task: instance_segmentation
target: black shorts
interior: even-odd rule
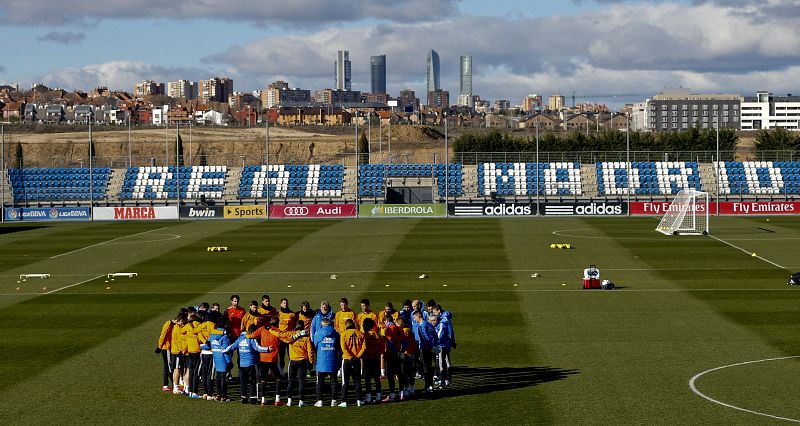
[[[173,371],[177,369],[186,368],[186,355],[182,354],[170,354],[170,360],[171,368]]]

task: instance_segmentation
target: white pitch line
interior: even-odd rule
[[[62,290],[80,285],[94,280],[100,278],[101,278],[105,275],[100,275],[93,278],[89,279],[73,284],[62,287],[42,294],[47,295],[52,294]]]
[[[750,364],[764,362],[797,358],[800,356],[788,356],[786,357],[781,357],[764,359],[737,363],[714,368],[699,373],[690,379],[689,386],[693,393],[709,401],[722,406],[752,414],[795,423],[800,423],[800,420],[791,418],[777,416],[771,414],[763,413],[729,404],[712,398],[699,391],[695,384],[696,380],[702,376],[708,373],[727,368]]]
[[[713,235],[708,235],[712,238],[727,245],[743,252],[752,256],[752,253],[746,250],[727,241],[721,239]],[[756,255],[755,257],[761,260],[779,268],[785,270],[788,269],[778,264],[760,256]]]
[[[151,232],[165,229],[168,227],[161,227],[163,228],[154,229],[141,232],[129,235],[119,237],[106,241],[94,244],[78,249],[68,252],[60,254],[50,257],[52,259],[71,254],[84,250],[97,246],[104,244],[110,243],[119,239],[131,237]]]

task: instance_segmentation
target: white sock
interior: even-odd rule
[[[276,395],[275,400],[277,402],[281,401],[280,400],[280,395]]]

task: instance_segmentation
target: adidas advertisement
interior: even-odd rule
[[[224,215],[223,208],[222,206],[182,206],[179,210],[180,219],[222,219]]]
[[[543,215],[548,216],[616,216],[627,215],[627,204],[623,202],[578,202],[576,203],[541,203],[540,207]]]
[[[500,203],[498,204],[457,204],[449,206],[450,213],[454,216],[459,217],[499,216],[533,216],[537,214],[536,204],[524,203]]]

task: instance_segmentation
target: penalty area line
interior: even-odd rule
[[[52,294],[57,292],[63,290],[83,284],[103,277],[106,274],[102,274],[92,278],[73,284],[62,287],[42,294],[47,295]]]
[[[154,229],[141,232],[129,235],[125,235],[109,240],[94,244],[81,248],[68,252],[60,254],[50,257],[50,259],[53,259],[71,254],[85,250],[94,247],[101,245],[110,243],[121,239],[135,236],[151,232],[158,231],[168,228],[166,227],[161,227],[163,228]]]
[[[727,241],[721,239],[713,235],[709,235],[710,237],[731,247],[750,255],[755,254],[746,250]],[[763,261],[781,269],[787,270],[789,269],[758,255],[754,256],[755,257]]]

